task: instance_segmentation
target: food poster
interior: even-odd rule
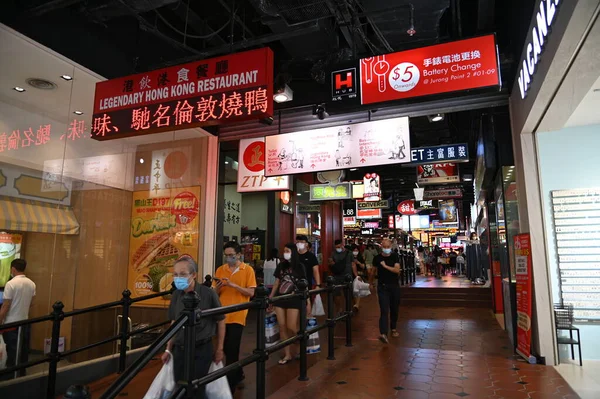
[[[199,221],[200,187],[189,187],[158,191],[158,196],[151,195],[148,191],[134,192],[130,233],[130,254],[128,276],[128,288],[132,293],[132,297],[138,297],[170,289],[173,278],[172,274],[174,261],[179,257],[186,254],[197,260],[199,248]],[[169,305],[169,297],[160,297],[138,303],[135,306],[162,307]]]
[[[4,288],[10,277],[11,262],[15,259],[21,258],[22,234],[13,234],[4,232],[0,232],[0,288]]]

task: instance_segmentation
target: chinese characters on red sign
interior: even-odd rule
[[[273,56],[270,49],[264,48],[213,59],[194,62],[178,66],[98,83],[96,89],[92,133],[92,137],[99,140],[223,123],[227,121],[264,118],[272,115]]]
[[[418,213],[414,206],[414,201],[412,200],[407,200],[400,203],[397,208],[398,212],[402,214],[403,215],[414,215]]]
[[[51,140],[52,124],[44,124],[36,128],[32,127],[25,129],[14,129],[11,133],[3,132],[0,133],[0,153],[5,152],[18,150],[23,148],[41,146],[48,144]],[[60,140],[66,140],[75,141],[86,137],[86,130],[85,121],[75,119],[68,125],[67,132],[60,135]]]
[[[531,251],[530,234],[517,234],[514,238],[516,277],[517,321],[517,352],[528,361],[531,354],[531,327],[532,305],[532,272]]]
[[[500,84],[497,55],[494,35],[488,35],[474,38],[373,57],[365,58],[360,61],[361,84],[361,98],[362,104],[367,104],[428,95],[486,87],[496,86]]]

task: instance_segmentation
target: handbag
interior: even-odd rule
[[[292,275],[291,273],[286,273],[280,280],[279,290],[279,294],[284,295],[294,293],[296,290],[296,283],[295,279]]]

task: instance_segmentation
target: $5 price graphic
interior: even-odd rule
[[[419,68],[415,65],[409,62],[402,62],[394,67],[391,72],[389,76],[389,83],[391,87],[395,90],[399,92],[406,92],[412,90],[418,83],[420,79],[420,72]]]

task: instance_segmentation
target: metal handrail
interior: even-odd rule
[[[185,326],[184,337],[184,367],[185,381],[179,381],[169,399],[192,398],[195,390],[198,386],[207,384],[225,376],[235,370],[253,363],[257,363],[256,384],[256,398],[261,399],[266,398],[266,361],[270,354],[300,340],[300,367],[299,380],[307,381],[307,342],[310,335],[325,328],[329,328],[328,351],[328,360],[335,360],[334,351],[334,331],[337,321],[346,320],[346,346],[352,346],[351,328],[352,306],[352,276],[346,276],[345,284],[336,285],[333,277],[327,278],[327,287],[308,291],[306,279],[298,282],[298,292],[268,299],[267,291],[262,283],[256,290],[254,299],[246,303],[205,310],[198,310],[199,300],[192,292],[184,296],[184,310],[182,316],[154,343],[102,394],[101,399],[114,399],[119,393],[178,331]],[[253,354],[223,368],[198,379],[194,380],[195,351],[190,349],[195,346],[195,328],[201,318],[231,313],[252,308],[257,308],[257,344]],[[265,325],[266,310],[272,304],[284,299],[301,298],[300,317],[300,330],[296,335],[266,349]],[[307,315],[307,303],[309,296],[327,292],[327,320],[325,324],[306,329]],[[334,307],[334,290],[345,289],[346,304],[344,313],[336,318]]]
[[[62,302],[58,301],[53,304],[53,311],[48,315],[0,325],[0,331],[16,329],[25,326],[49,321],[53,322],[50,351],[46,356],[40,359],[0,370],[0,375],[9,374],[40,364],[49,363],[46,394],[46,398],[55,399],[55,392],[57,369],[58,362],[63,359],[74,354],[116,341],[120,340],[119,367],[119,374],[125,370],[127,350],[127,340],[135,335],[169,323],[168,321],[128,332],[127,323],[122,323],[121,330],[118,334],[90,344],[61,353],[58,350],[61,323],[66,318],[119,306],[122,306],[122,315],[124,319],[128,318],[131,304],[163,296],[172,294],[175,289],[173,285],[170,290],[139,297],[132,299],[130,290],[123,291],[121,300],[66,312],[63,311],[64,306]]]

